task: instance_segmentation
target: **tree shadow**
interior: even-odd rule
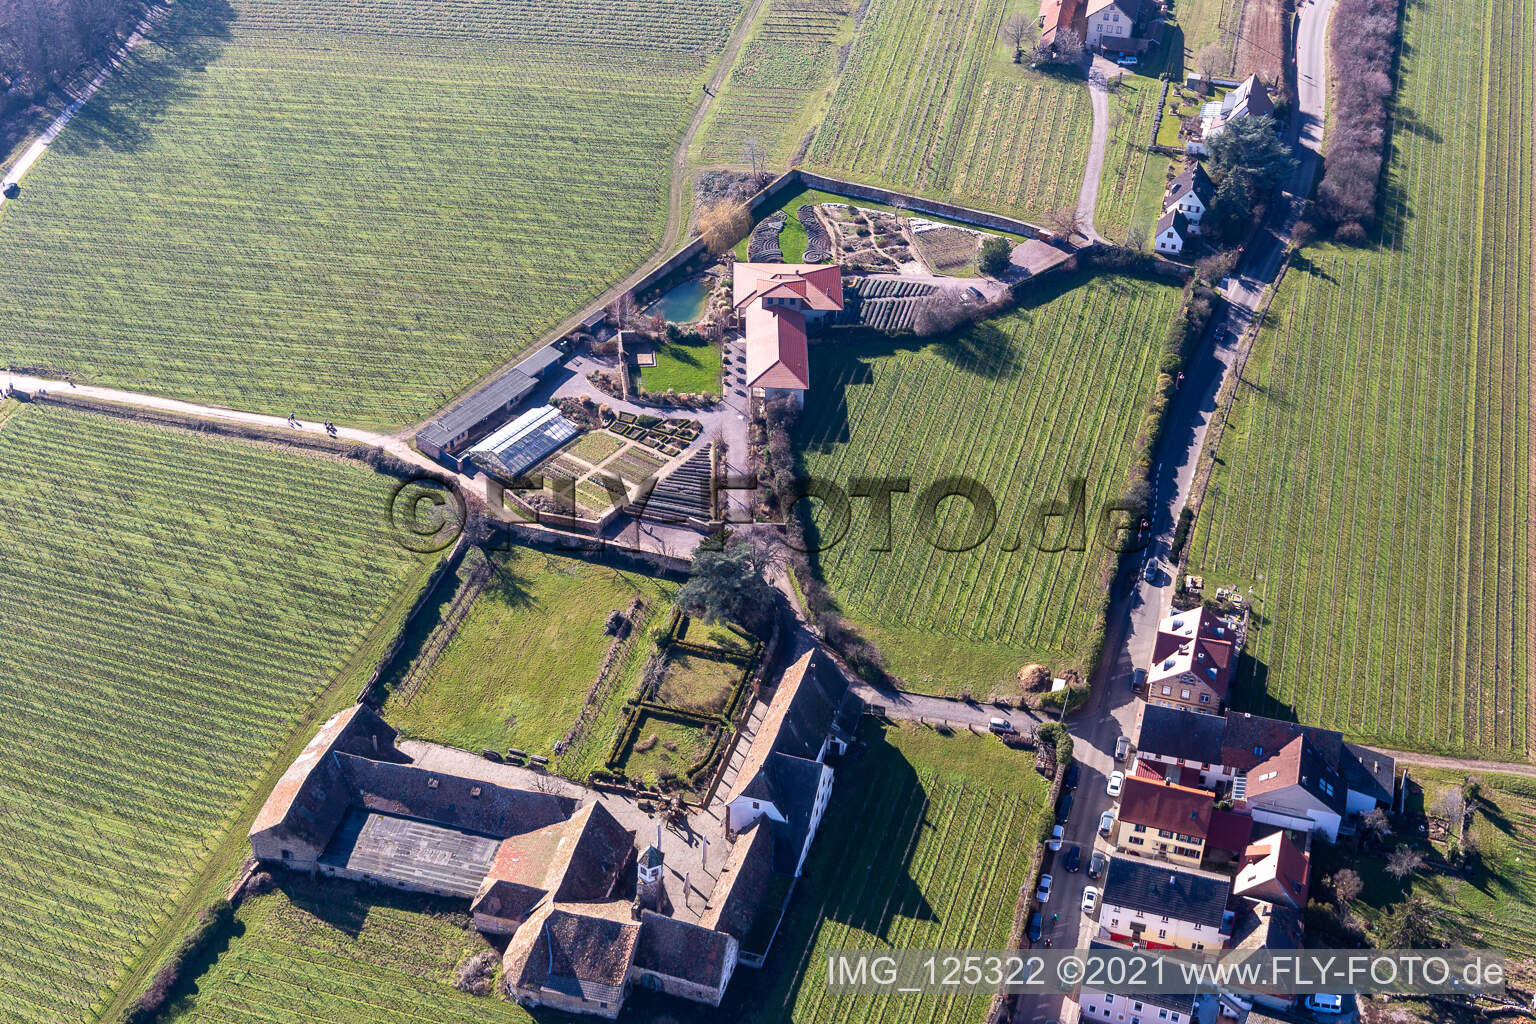
[[[116,152],[134,152],[152,143],[155,128],[171,109],[197,93],[203,85],[197,76],[216,60],[232,36],[231,26],[238,16],[230,0],[188,0],[171,5],[164,21],[151,31],[151,41],[130,53],[113,73],[113,80],[82,107],[58,141],[61,146],[73,150],[107,149]]]
[[[1291,268],[1301,273],[1318,278],[1329,283],[1337,283],[1336,277],[1327,271],[1323,263],[1312,258],[1307,249],[1298,249],[1293,252],[1291,260]]]

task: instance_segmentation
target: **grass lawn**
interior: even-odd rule
[[[1159,282],[1102,276],[1095,279],[1063,278],[1033,306],[936,342],[856,332],[818,349],[811,386],[824,398],[808,406],[795,431],[804,474],[849,490],[855,477],[909,477],[910,493],[893,495],[889,537],[860,498],[851,502],[850,528],[841,540],[825,506],[816,512],[822,550],[815,565],[850,620],[880,645],[891,671],[913,689],[955,694],[967,689],[979,695],[1015,692],[1018,667],[1036,660],[1059,670],[1081,662],[1081,646],[1092,632],[1105,598],[1099,577],[1107,555],[1096,529],[1081,550],[1040,551],[1062,545],[1054,534],[1042,538],[1037,513],[1041,502],[1066,499],[1070,480],[1083,478],[1088,529],[1095,530],[1103,506],[1124,493],[1135,432],[1152,390],[1163,336],[1178,299],[1177,290]],[[939,478],[963,476],[983,484],[996,506],[995,528],[966,551],[945,551],[975,540],[964,499],[948,500],[927,523],[919,514],[919,496]]]
[[[642,642],[649,623],[670,606],[671,582],[520,547],[494,555],[496,572],[414,694],[394,693],[383,707],[384,718],[408,735],[473,750],[514,748],[547,755],[572,724],[614,639],[602,631],[607,617],[614,609],[625,609],[637,594],[647,602],[647,618],[635,633]],[[632,676],[616,684],[611,700],[622,703],[633,687]],[[602,746],[612,741],[612,732],[589,741]]]
[[[710,737],[703,726],[647,712],[642,715],[639,727],[619,767],[629,778],[654,786],[665,774],[681,777],[689,767],[704,757],[708,750]]]
[[[663,679],[657,694],[658,703],[704,714],[718,714],[722,712],[732,690],[746,671],[745,665],[689,653],[674,652],[669,655]]]
[[[641,384],[647,392],[662,393],[671,390],[681,393],[704,393],[719,394],[721,389],[722,355],[721,347],[701,337],[685,337],[676,342],[663,341],[656,346],[656,366],[642,368],[640,372]]]
[[[1170,158],[1150,151],[1149,144],[1163,84],[1160,79],[1139,75],[1121,76],[1110,94],[1110,131],[1095,214],[1095,224],[1100,233],[1113,240],[1122,240],[1130,227],[1140,228],[1150,239],[1160,214]],[[1170,118],[1164,118],[1158,141],[1169,128]],[[1176,146],[1177,123],[1174,119],[1173,128]]]
[[[1041,822],[1047,813],[1047,784],[1032,770],[1033,754],[1008,750],[993,738],[959,734],[949,738],[913,725],[883,725],[867,718],[860,729],[866,747],[838,767],[834,793],[783,925],[762,971],[739,970],[719,1011],[659,998],[636,990],[631,1002],[633,1020],[776,1022],[804,1024],[838,1021],[920,1020],[946,1024],[982,1020],[989,1000],[979,996],[832,996],[825,991],[826,954],[836,949],[939,948],[1004,948],[1017,896],[1026,876]]]
[[[1533,750],[1530,571],[1530,370],[1532,354],[1532,133],[1509,127],[1531,124],[1533,26],[1525,12],[1459,2],[1407,9],[1397,108],[1412,112],[1412,123],[1393,132],[1381,231],[1365,248],[1318,246],[1304,250],[1287,273],[1243,376],[1189,548],[1190,570],[1214,586],[1250,588],[1259,613],[1232,696],[1237,708],[1333,728],[1381,745],[1526,760]]]
[[[0,807],[6,808],[7,869],[0,877],[0,932],[28,939],[13,945],[0,971],[7,1021],[26,1024],[94,1021],[131,971],[175,938],[187,900],[204,905],[226,871],[245,854],[244,824],[291,753],[285,749],[321,692],[343,684],[354,695],[402,613],[437,557],[405,553],[383,525],[392,482],[354,463],[296,455],[280,449],[43,407],[0,406],[0,472],[9,484],[0,496],[0,560],[6,567],[0,614],[7,627],[0,648],[4,772],[0,774]],[[230,863],[229,839],[243,848]]]
[[[72,373],[77,379],[255,410],[379,426],[417,421],[538,339],[655,252],[666,226],[670,163],[708,72],[742,7],[741,0],[694,0],[659,6],[639,0],[567,0],[544,16],[503,4],[442,5],[420,0],[378,0],[361,8],[341,0],[184,0],[68,127],[0,216],[0,363]]]
[[[685,619],[679,631],[678,639],[696,646],[709,647],[729,653],[743,655],[749,653],[756,639],[746,639],[737,628],[724,622],[710,624],[701,619],[689,617]]]

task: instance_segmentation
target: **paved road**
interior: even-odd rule
[[[1107,86],[1109,79],[1121,71],[1113,63],[1095,55],[1090,57],[1087,73],[1088,88],[1092,112],[1092,128],[1089,153],[1085,167],[1077,210],[1082,232],[1091,240],[1102,241],[1094,226],[1094,216],[1103,163],[1107,148],[1108,123],[1109,119]]]
[[[1096,835],[1098,817],[1115,802],[1106,794],[1105,779],[1117,767],[1112,758],[1115,740],[1122,734],[1134,737],[1139,706],[1128,688],[1132,668],[1147,664],[1158,625],[1172,598],[1168,559],[1176,517],[1185,504],[1223,380],[1240,355],[1239,337],[1249,328],[1279,270],[1287,241],[1315,175],[1324,114],[1326,23],[1332,0],[1316,0],[1304,7],[1296,61],[1301,82],[1295,130],[1299,165],[1272,206],[1265,225],[1250,245],[1227,293],[1227,313],[1212,329],[1212,341],[1192,359],[1169,414],[1164,435],[1154,456],[1151,538],[1143,552],[1125,559],[1113,585],[1106,649],[1096,672],[1089,704],[1068,716],[1067,724],[1083,769],[1066,835],[1066,845],[1082,845],[1085,865],[1095,844],[1107,852],[1108,844]],[[1063,919],[1045,932],[1056,947],[1086,944],[1098,927],[1079,913],[1085,876],[1057,870],[1050,908]],[[1022,1024],[1076,1019],[1076,1004],[1059,996],[1022,1000],[1014,1019]],[[1145,566],[1154,558],[1161,569],[1150,584],[1145,577]]]
[[[986,703],[968,704],[961,700],[902,691],[880,689],[850,675],[850,687],[867,705],[882,706],[887,717],[897,719],[943,721],[955,726],[987,729],[993,718],[1005,719],[1019,732],[1028,733],[1042,720],[1027,708],[1002,709]]]

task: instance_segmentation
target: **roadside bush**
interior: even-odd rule
[[[453,985],[460,991],[481,996],[490,994],[493,979],[498,958],[494,950],[484,950],[466,959],[457,969]]]
[[[187,968],[208,950],[212,944],[233,922],[235,907],[227,900],[219,900],[200,914],[198,923],[156,973],[145,990],[130,1006],[120,1019],[123,1024],[153,1024],[180,983]]]
[[[1010,263],[1011,248],[1004,238],[994,235],[985,239],[980,246],[978,260],[978,268],[982,274],[995,277],[1003,272]]]
[[[1194,518],[1194,513],[1187,505],[1181,511],[1173,536],[1171,548],[1171,559],[1176,562],[1180,559],[1187,540]]]
[[[1319,211],[1333,225],[1335,239],[1354,245],[1364,241],[1375,218],[1386,143],[1389,136],[1389,101],[1392,90],[1391,69],[1398,42],[1399,0],[1340,0],[1331,16],[1330,54],[1336,87],[1330,100],[1329,131],[1323,178],[1319,188]]]

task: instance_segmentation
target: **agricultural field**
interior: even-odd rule
[[[998,38],[1008,7],[1006,0],[966,0],[938,5],[919,0],[872,0],[825,118],[806,156],[807,168],[847,176],[951,202],[1036,218],[1077,201],[1092,126],[1088,94],[1081,79],[1033,71],[1024,64],[1013,64],[1011,48]]]
[[[7,626],[0,648],[0,739],[7,767],[0,775],[0,831],[7,853],[0,879],[0,932],[12,938],[1,974],[7,1022],[31,1024],[90,1021],[220,849],[243,807],[270,785],[275,758],[319,693],[341,677],[354,693],[384,643],[373,634],[393,621],[393,603],[415,593],[432,560],[403,551],[382,525],[392,482],[353,464],[86,414],[0,404],[0,473],[8,483],[0,499],[0,561],[6,566],[0,617]]]
[[[1253,594],[1259,616],[1234,694],[1237,706],[1335,728],[1376,743],[1525,760],[1531,750],[1530,488],[1532,200],[1532,3],[1491,7],[1462,1],[1408,8],[1383,227],[1369,249],[1318,247],[1305,250],[1287,275],[1244,375],[1191,546],[1190,571]]]
[[[533,1017],[515,1002],[497,997],[475,997],[452,987],[454,969],[475,953],[493,948],[472,928],[466,904],[327,878],[315,880],[284,872],[278,889],[250,900],[237,912],[237,934],[162,1018],[165,1024],[329,1024],[342,1019],[380,1024],[531,1024]]]
[[[341,0],[192,0],[174,5],[164,24],[63,133],[0,218],[0,361],[90,381],[254,410],[381,426],[417,421],[514,355],[654,253],[666,228],[671,159],[700,93],[700,83],[742,9],[740,0],[696,0],[659,6],[638,0],[569,0],[533,15],[524,5],[383,0],[360,9]]]
[[[650,647],[644,636],[649,624],[669,609],[674,586],[670,582],[581,560],[516,546],[493,555],[487,582],[433,661],[412,666],[381,709],[384,718],[407,735],[472,750],[513,748],[548,756],[573,724],[615,638],[604,634],[605,619],[615,610],[625,610],[636,596],[646,602],[641,622],[616,668],[612,703],[622,703],[633,689],[640,663]],[[588,738],[604,758],[613,735],[611,730]],[[416,638],[420,652],[433,649],[429,636]]]
[[[1169,44],[1176,43],[1182,35],[1182,67],[1185,72],[1199,71],[1198,56],[1207,45],[1215,44],[1220,47],[1223,57],[1217,77],[1239,80],[1256,73],[1268,83],[1278,82],[1282,74],[1282,56],[1285,51],[1284,19],[1288,17],[1283,0],[1179,0],[1174,10],[1178,23],[1169,35]]]
[[[758,147],[764,166],[777,169],[787,168],[824,113],[842,64],[840,54],[854,34],[854,0],[769,0],[710,110],[690,154],[692,160],[713,165],[751,166],[747,153],[749,139]]]
[[[1159,79],[1138,74],[1122,76],[1109,95],[1110,124],[1094,219],[1097,230],[1109,240],[1122,241],[1133,227],[1149,238],[1154,233],[1168,176],[1170,158],[1149,150],[1163,84]],[[1171,122],[1176,127],[1177,121],[1165,117],[1165,126]]]
[[[1048,815],[1046,782],[1032,770],[1032,756],[965,732],[947,738],[923,727],[877,723],[866,718],[860,731],[867,748],[839,769],[832,800],[784,922],[762,971],[738,971],[719,1010],[655,998],[636,989],[625,1019],[765,1022],[794,1021],[801,1024],[849,1020],[971,1022],[984,1018],[988,996],[833,996],[825,990],[826,954],[834,949],[943,948],[1005,948],[1017,895],[1026,878],[1040,827]]]
[[[807,409],[795,431],[805,475],[848,489],[854,477],[911,477],[911,493],[894,496],[889,541],[862,498],[852,501],[851,529],[837,542],[837,518],[818,508],[819,571],[847,614],[884,652],[889,669],[912,689],[956,694],[967,688],[982,696],[1015,691],[1019,666],[1039,661],[1060,669],[1080,663],[1105,599],[1100,574],[1107,554],[1098,527],[1102,508],[1126,492],[1133,441],[1153,389],[1162,342],[1180,296],[1176,288],[1134,277],[1067,278],[1034,306],[931,343],[874,333],[820,348],[812,366],[812,391],[827,397]],[[983,485],[996,503],[996,529],[968,551],[944,551],[976,540],[965,499],[946,501],[932,530],[918,516],[920,493],[943,477],[971,478]],[[1071,480],[1085,477],[1086,543],[1084,550],[1040,551],[1066,544],[1057,518],[1043,531],[1037,518],[1040,503],[1067,500]]]

